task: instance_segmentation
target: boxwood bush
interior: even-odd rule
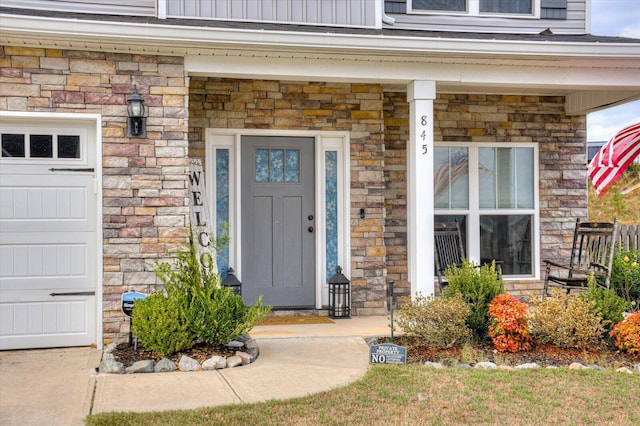
[[[265,317],[270,310],[270,306],[263,306],[261,297],[248,308],[244,303],[241,296],[233,294],[229,288],[220,286],[220,275],[201,265],[198,261],[195,244],[192,237],[185,250],[178,251],[174,267],[167,262],[160,263],[155,270],[156,274],[163,283],[165,288],[156,289],[147,299],[135,301],[132,317],[132,331],[139,339],[146,349],[167,355],[182,349],[189,349],[199,342],[215,345],[225,344],[234,338],[251,330],[255,324]]]
[[[595,308],[595,302],[571,295],[557,293],[540,301],[534,302],[529,311],[529,327],[534,343],[539,344],[548,344],[564,348],[572,348],[584,350],[591,348],[599,348],[603,346],[602,336],[605,330],[603,325],[602,316],[599,310]]]
[[[483,342],[488,340],[488,330],[491,320],[488,315],[488,305],[494,298],[505,291],[504,284],[494,262],[480,266],[465,260],[461,267],[454,265],[448,268],[445,272],[448,284],[443,291],[443,297],[447,298],[459,294],[465,302],[469,305],[471,310],[466,321],[476,340]]]
[[[460,295],[444,298],[425,297],[419,294],[411,301],[403,305],[398,315],[398,324],[407,335],[414,336],[420,343],[432,348],[440,349],[459,346],[468,341],[471,336],[471,332],[465,322],[470,312],[470,308],[462,299]]]

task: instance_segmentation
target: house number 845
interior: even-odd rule
[[[421,127],[425,127],[427,124],[427,117],[426,115],[422,115],[420,119],[420,123]],[[427,144],[423,144],[422,147],[422,155],[426,155],[428,151]],[[424,128],[420,136],[422,139],[422,141],[425,141],[427,134],[426,136],[426,131]]]

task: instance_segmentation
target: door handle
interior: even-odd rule
[[[95,295],[95,291],[78,291],[76,292],[70,292],[57,293],[55,292],[49,294],[53,297],[58,296],[91,296]]]
[[[311,225],[309,228],[308,226],[308,232],[311,233],[315,230],[314,229]]]

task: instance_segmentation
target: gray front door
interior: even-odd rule
[[[242,291],[245,302],[251,303],[264,294],[264,303],[277,307],[307,307],[315,305],[315,249],[314,138],[243,136],[241,143],[242,173],[241,193],[242,207]]]

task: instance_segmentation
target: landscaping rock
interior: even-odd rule
[[[589,369],[593,370],[602,371],[606,369],[598,365],[592,364],[591,364],[586,367]]]
[[[380,338],[376,337],[367,337],[366,339],[365,337],[365,342],[366,342],[368,346],[375,345],[379,343]]]
[[[466,363],[463,363],[455,365],[455,368],[464,369],[468,369],[472,368],[470,364]]]
[[[514,368],[510,366],[506,365],[501,365],[497,367],[499,368],[498,369],[502,371],[514,371]]]
[[[236,356],[240,357],[242,361],[242,365],[247,365],[253,362],[253,357],[249,354],[245,352],[241,351],[236,351]]]
[[[633,371],[626,367],[621,367],[617,369],[614,371],[621,373],[633,374]]]
[[[480,363],[476,363],[474,368],[478,369],[482,369],[487,370],[497,369],[497,365],[495,363],[491,362],[478,362]]]
[[[194,359],[187,356],[183,355],[180,360],[178,366],[181,372],[182,371],[186,372],[187,371],[198,371],[200,368],[200,364]]]
[[[640,363],[638,363],[637,365],[636,363],[634,370],[635,372],[640,374]]]
[[[116,342],[113,342],[109,344],[103,349],[103,353],[106,354],[112,353],[117,347],[118,346]]]
[[[153,360],[141,360],[143,361],[138,361],[133,364],[125,369],[127,374],[142,373],[150,373],[154,372]]]
[[[540,369],[540,365],[536,363],[524,363],[526,364],[522,364],[515,367],[515,370],[534,369]]]
[[[232,348],[242,348],[245,346],[244,342],[243,342],[236,340],[232,340],[232,341],[226,344],[225,346]]]
[[[251,338],[244,342],[245,345],[243,350],[253,356],[254,360],[258,358],[259,354],[259,347],[256,341],[255,340]]]
[[[248,341],[253,340],[255,340],[248,334],[243,334],[238,336],[233,340],[236,340],[246,344]]]
[[[171,360],[166,358],[162,358],[155,366],[154,369],[155,372],[172,372],[176,370],[176,366],[174,362]]]
[[[233,356],[228,358],[227,359],[227,366],[228,368],[232,368],[242,365],[242,358],[241,358],[238,356]]]
[[[112,354],[108,353],[103,355],[103,358],[99,366],[99,373],[107,373],[124,374],[125,370],[124,364],[115,360]]]
[[[227,367],[227,362],[226,358],[219,356],[214,356],[204,361],[202,365],[203,370],[208,370],[223,369]]]
[[[577,370],[586,369],[587,367],[580,363],[576,362],[573,363],[569,365],[569,367],[570,370]]]
[[[230,357],[230,362],[223,356],[213,356],[200,365],[197,360],[185,355],[180,360],[177,367],[175,361],[168,358],[163,358],[154,366],[152,361],[149,360],[139,361],[128,367],[124,363],[115,360],[116,356],[124,361],[129,359],[128,363],[133,362],[131,355],[125,351],[124,353],[118,352],[119,344],[113,343],[105,347],[100,364],[96,370],[100,373],[120,374],[127,373],[172,372],[178,369],[181,371],[192,371],[222,369],[251,364],[256,360],[259,353],[259,348],[257,342],[247,334],[242,334],[228,344],[227,347],[239,347],[241,343],[244,350],[237,350],[235,356]],[[124,355],[124,359],[120,357]]]
[[[560,368],[558,366],[550,365],[545,368],[547,369],[556,369]]]
[[[428,368],[439,369],[443,369],[443,365],[442,364],[438,362],[434,362],[426,361],[424,364],[424,366]]]

